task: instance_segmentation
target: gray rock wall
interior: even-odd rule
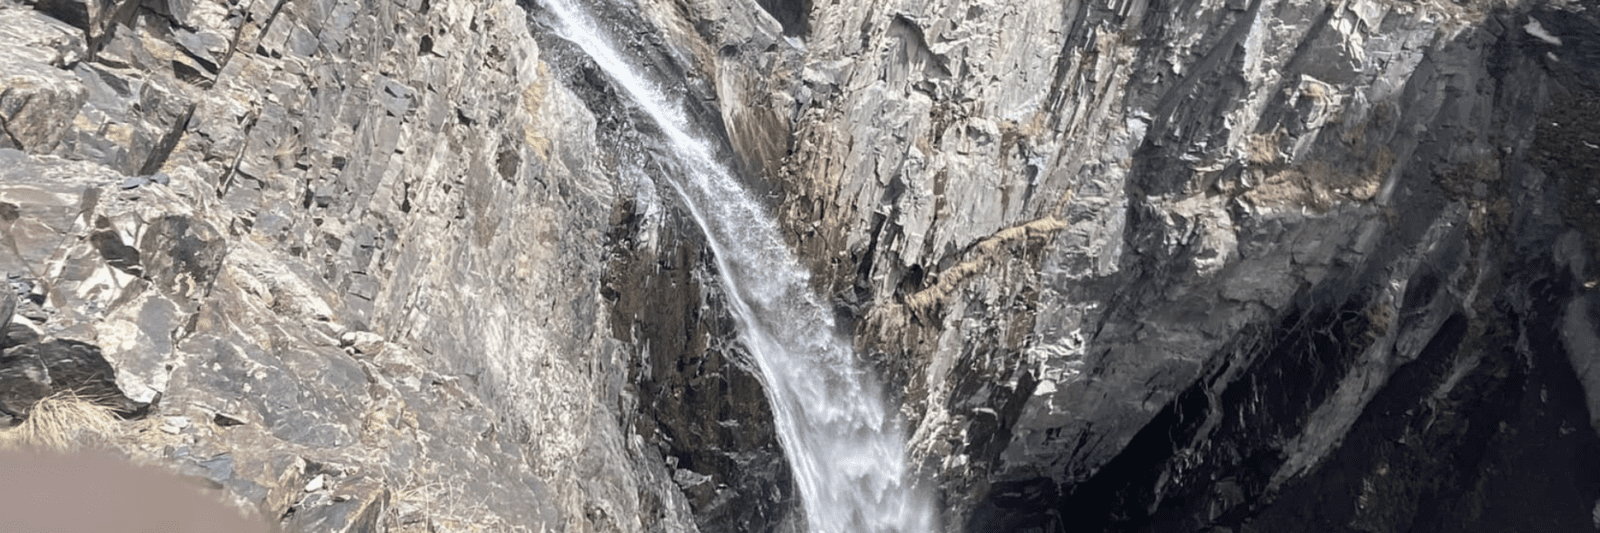
[[[513,2],[42,2],[0,6],[5,166],[0,192],[7,213],[3,264],[18,289],[34,291],[21,312],[43,334],[100,345],[129,397],[154,404],[147,418],[128,422],[127,453],[213,480],[242,505],[293,531],[695,531],[687,499],[657,448],[631,430],[638,402],[631,340],[615,338],[602,288],[619,204],[634,193],[602,166],[593,117],[542,62],[522,9]]]

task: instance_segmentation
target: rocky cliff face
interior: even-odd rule
[[[593,117],[541,60],[523,10],[514,2],[42,2],[0,7],[3,74],[5,267],[27,298],[21,313],[41,334],[97,344],[131,399],[155,404],[124,447],[218,483],[242,503],[289,530],[394,531],[693,530],[685,497],[657,449],[633,430],[640,400],[633,343],[615,335],[604,288],[621,204],[636,192],[602,165]]]
[[[842,315],[854,319],[857,344],[902,391],[915,456],[944,489],[949,529],[1490,530],[1533,516],[1561,529],[1592,528],[1600,471],[1584,451],[1595,445],[1592,304],[1595,286],[1594,130],[1587,119],[1597,86],[1597,12],[1582,3],[1261,2],[910,2],[811,5],[803,45],[736,25],[738,9],[716,2],[691,3],[663,23],[716,81],[724,119],[745,162],[766,172],[781,219]],[[781,158],[764,147],[788,145]]]
[[[1584,2],[1215,1],[818,3],[796,0],[612,1],[594,7],[658,82],[686,93],[696,127],[725,139],[725,155],[764,196],[864,356],[895,390],[918,471],[941,488],[946,530],[1367,531],[1587,530],[1600,522],[1600,421],[1600,187],[1600,7]],[[651,127],[588,59],[548,29],[538,2],[280,0],[276,2],[15,0],[0,5],[1,261],[21,297],[18,344],[74,341],[102,352],[129,404],[125,452],[210,479],[236,500],[289,530],[736,531],[793,529],[802,519],[761,388],[726,311],[703,239],[659,177],[675,170]]]

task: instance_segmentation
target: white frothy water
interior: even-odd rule
[[[556,20],[558,34],[583,49],[657,124],[684,168],[683,175],[667,177],[707,236],[742,337],[758,365],[775,418],[775,424],[798,485],[810,531],[828,533],[861,532],[919,533],[933,531],[936,525],[928,497],[914,487],[905,463],[900,420],[885,407],[882,391],[872,376],[858,369],[851,347],[836,335],[832,316],[809,289],[808,276],[787,248],[776,224],[717,158],[710,142],[690,133],[681,106],[643,76],[617,52],[586,12],[568,4],[568,0],[541,0]]]

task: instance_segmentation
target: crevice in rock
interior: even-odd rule
[[[250,20],[247,16],[235,30],[233,37],[229,41],[229,47],[217,63],[218,72],[226,68],[233,56],[240,47],[241,43],[245,36],[245,30],[251,26]],[[262,22],[259,30],[256,34],[256,43],[252,43],[252,48],[259,45],[260,39],[264,37],[282,10],[289,0],[276,0],[274,6],[266,20]]]
[[[223,198],[232,187],[248,147],[250,143],[240,143],[239,147],[223,175],[218,180],[216,187],[217,198]],[[246,116],[241,128],[240,138],[248,139],[259,118],[254,111]],[[310,208],[314,198],[314,192],[308,182],[304,191],[301,208]],[[335,161],[339,160],[336,155]]]
[[[5,115],[0,114],[0,131],[4,131],[7,141],[9,141],[14,149],[21,151],[25,151],[26,147],[15,135],[10,128],[9,121]],[[0,100],[5,99],[1,95]]]
[[[757,4],[782,25],[784,35],[805,38],[810,34],[810,13],[813,0],[757,0]]]
[[[150,175],[159,171],[188,129],[188,124],[197,106],[192,103],[186,107],[184,112],[173,123],[170,130],[153,146],[147,160],[140,166],[139,175]]]
[[[119,25],[127,25],[131,22],[134,11],[142,4],[142,0],[123,0],[112,5],[109,14],[101,16],[91,13],[84,26],[87,46],[88,59],[93,61],[106,44],[112,41]],[[92,0],[83,4],[85,5],[100,3]]]

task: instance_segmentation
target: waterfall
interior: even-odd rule
[[[905,461],[901,422],[885,404],[881,388],[870,374],[859,369],[850,345],[838,336],[830,312],[810,290],[807,273],[786,246],[776,223],[717,157],[713,143],[692,133],[681,104],[643,76],[614,47],[589,14],[563,0],[540,0],[554,19],[557,34],[581,48],[657,125],[683,168],[681,175],[666,177],[707,237],[742,340],[758,366],[775,418],[775,425],[800,491],[810,532],[927,532],[936,527],[928,497],[914,488]]]

